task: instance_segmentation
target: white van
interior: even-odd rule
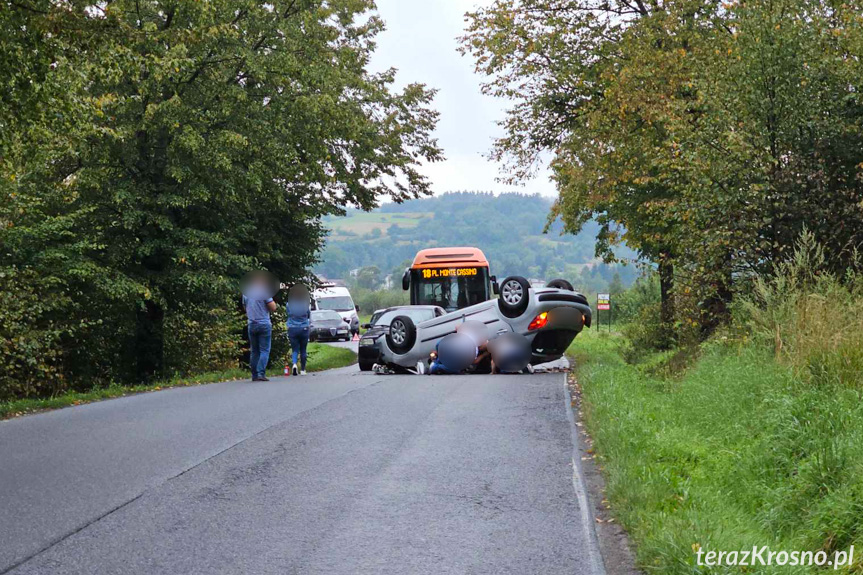
[[[345,322],[349,324],[352,335],[359,333],[359,320],[356,307],[353,301],[349,291],[346,287],[325,285],[313,291],[312,295],[313,305],[313,309],[322,310],[332,310],[338,312]]]

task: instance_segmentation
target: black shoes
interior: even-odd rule
[[[252,377],[251,381],[255,382],[256,381],[270,381],[268,378],[264,377]]]

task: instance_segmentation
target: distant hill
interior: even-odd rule
[[[634,265],[607,265],[596,259],[594,247],[598,225],[590,222],[579,235],[561,235],[561,225],[557,222],[546,235],[542,233],[551,205],[550,200],[538,195],[457,192],[396,204],[387,204],[372,212],[349,211],[345,217],[326,217],[323,224],[331,231],[316,272],[330,278],[345,278],[354,270],[375,265],[383,276],[393,274],[397,280],[420,248],[465,244],[481,248],[489,259],[493,273],[500,278],[513,274],[548,280],[558,277],[568,279],[585,292],[604,290],[617,272],[624,286],[629,285],[640,273]],[[620,257],[635,258],[634,252],[624,247],[619,250]]]

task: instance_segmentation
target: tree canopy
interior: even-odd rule
[[[50,373],[72,380],[108,379],[135,380],[189,367],[174,349],[189,331],[236,323],[233,299],[239,275],[262,266],[288,282],[306,275],[324,239],[319,217],[341,212],[345,206],[372,209],[384,196],[399,201],[429,193],[428,183],[416,169],[421,162],[440,160],[441,152],[431,134],[438,116],[430,107],[433,91],[417,83],[393,90],[394,70],[374,74],[367,70],[376,35],[384,28],[371,0],[299,0],[258,2],[245,0],[120,0],[109,2],[22,0],[4,3],[0,12],[0,184],[3,197],[0,208],[3,292],[30,293],[39,304],[21,312],[4,311],[3,338],[32,338],[33,349],[58,348],[49,365],[30,365],[33,355],[49,359],[50,353],[22,353],[22,342],[6,351],[11,373],[22,388]],[[217,357],[236,352],[236,333],[229,330]]]
[[[806,228],[830,251],[829,265],[836,270],[852,264],[863,241],[863,101],[860,94],[863,81],[863,6],[859,1],[765,0],[746,2],[612,0],[567,2],[560,0],[500,0],[471,14],[463,49],[475,56],[478,70],[488,76],[485,91],[515,100],[504,123],[506,133],[496,142],[495,156],[510,163],[515,178],[527,177],[543,152],[554,153],[552,168],[561,194],[553,210],[573,233],[593,217],[602,224],[596,249],[602,254],[621,239],[664,270],[664,298],[669,304],[671,293],[692,293],[703,325],[709,327],[725,314],[732,291],[754,273],[768,273]]]

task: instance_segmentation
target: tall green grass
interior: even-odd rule
[[[695,549],[718,550],[750,549],[754,545],[767,545],[774,550],[843,550],[856,543],[858,557],[863,549],[863,405],[858,389],[842,385],[816,386],[797,377],[792,367],[776,362],[771,350],[749,340],[720,340],[706,345],[697,364],[677,378],[655,377],[651,368],[627,364],[621,356],[622,337],[592,334],[577,339],[573,346],[585,404],[585,417],[607,485],[613,512],[630,533],[636,545],[639,563],[647,572],[669,574],[714,573],[816,573],[817,568],[783,567],[718,568],[696,567]]]
[[[669,574],[714,573],[817,573],[824,567],[756,566],[745,569],[696,566],[696,549],[732,551],[766,545],[772,550],[837,552],[856,546],[856,565],[837,572],[863,573],[863,276],[850,270],[840,275],[827,270],[825,254],[809,234],[804,234],[789,260],[777,266],[771,276],[752,279],[749,290],[737,298],[733,326],[697,348],[656,353],[637,338],[591,334],[576,339],[573,348],[583,392],[585,417],[604,474],[613,511],[636,542],[638,561],[647,572]],[[687,369],[666,369],[683,352],[689,359]]]
[[[807,233],[802,236],[791,259],[778,265],[773,276],[755,280],[751,295],[740,298],[737,321],[751,328],[756,337],[772,347],[777,358],[793,368],[797,376],[814,384],[835,384],[863,388],[863,275],[850,269],[841,276],[826,270],[823,248],[816,244],[812,235]]]

